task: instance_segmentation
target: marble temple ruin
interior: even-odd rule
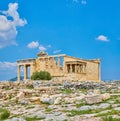
[[[35,58],[19,60],[17,61],[18,67],[18,81],[20,81],[20,75],[22,65],[24,68],[24,80],[28,79],[28,68],[29,66],[30,73],[30,77],[36,71],[48,71],[54,79],[55,78],[64,80],[68,79],[69,80],[87,81],[88,80],[97,81],[97,82],[101,80],[100,69],[100,63],[101,63],[100,59],[96,59],[88,60],[72,57],[65,54],[53,55],[48,55],[48,54],[44,52],[39,52],[37,56],[39,57]]]

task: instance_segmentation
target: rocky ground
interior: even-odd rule
[[[20,82],[21,83],[15,82],[1,82],[0,85],[0,121],[6,120],[7,121],[40,121],[38,120],[47,121],[120,121],[120,81],[108,82],[101,82],[97,83],[89,81],[85,82],[70,82],[66,81],[62,84],[57,82],[52,81],[54,80],[48,81],[34,81],[28,80],[30,81]]]

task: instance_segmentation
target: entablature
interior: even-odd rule
[[[32,58],[28,59],[18,60],[17,63],[19,64],[28,63],[29,64],[35,62],[36,59]]]

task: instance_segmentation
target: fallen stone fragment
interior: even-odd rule
[[[29,98],[29,101],[33,103],[40,103],[40,97],[33,97]]]
[[[109,93],[106,93],[102,94],[102,99],[103,101],[109,99],[110,98],[110,94]]]
[[[54,104],[54,98],[44,98],[40,99],[41,102],[47,104]]]
[[[87,104],[94,104],[102,102],[102,95],[97,94],[95,95],[89,95],[85,97],[85,100]]]
[[[62,102],[62,98],[61,97],[57,97],[59,98],[55,99],[54,104],[57,105],[61,103]]]
[[[23,92],[19,92],[19,93],[16,97],[17,99],[21,99],[25,97],[25,94]]]

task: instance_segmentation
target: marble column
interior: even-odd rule
[[[27,65],[24,65],[24,80],[28,79],[27,78]]]
[[[57,62],[58,66],[58,75],[60,75],[60,57],[58,57],[58,64]]]
[[[83,67],[80,63],[80,73],[84,72],[83,71]]]
[[[83,65],[83,73],[87,72],[86,71],[86,65]]]
[[[30,80],[31,78],[31,77],[34,71],[34,64],[30,64]]]
[[[72,73],[72,64],[70,64],[70,73]]]
[[[53,57],[53,75],[56,75],[56,64],[55,57]]]
[[[20,65],[18,65],[18,81],[20,81]]]
[[[49,57],[49,71],[51,74],[52,76],[53,68],[52,57]]]
[[[77,65],[75,63],[75,73],[77,73]]]

